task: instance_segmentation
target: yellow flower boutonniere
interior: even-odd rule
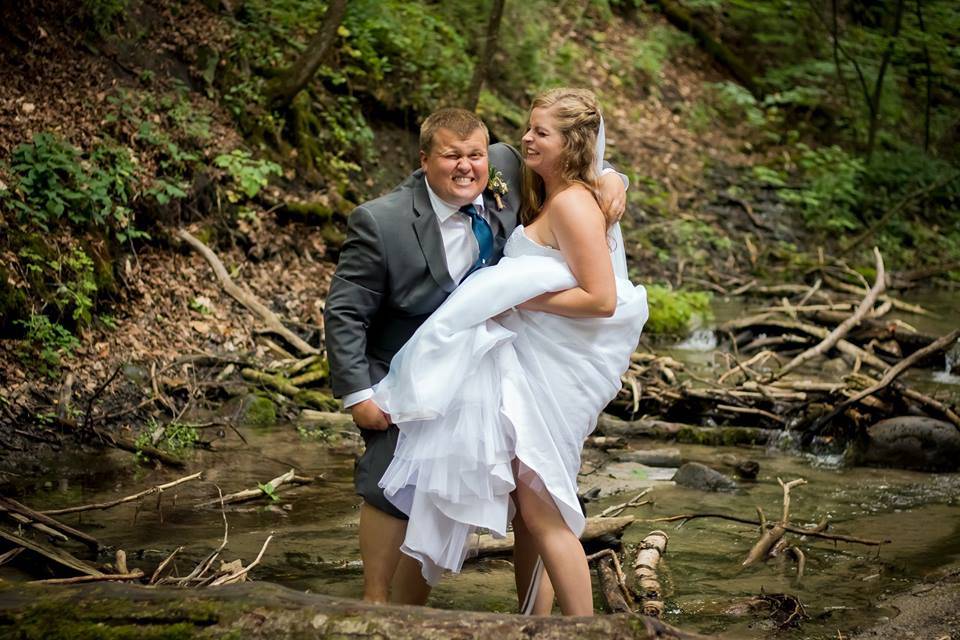
[[[493,194],[498,210],[501,210],[505,207],[502,199],[509,191],[509,187],[505,181],[502,173],[492,165],[489,166],[489,178],[487,187]]]

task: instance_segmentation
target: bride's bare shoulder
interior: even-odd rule
[[[575,183],[555,195],[550,209],[551,217],[562,219],[571,217],[588,218],[594,214],[603,218],[603,214],[594,196],[585,185]]]

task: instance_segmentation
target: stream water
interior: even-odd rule
[[[633,544],[655,528],[665,529],[671,538],[661,575],[667,590],[668,622],[733,638],[763,638],[771,631],[763,621],[735,618],[723,612],[733,604],[758,593],[789,593],[801,598],[811,619],[785,637],[829,639],[891,613],[875,605],[881,593],[901,591],[944,565],[960,565],[960,474],[928,474],[896,470],[837,467],[835,459],[788,455],[778,450],[727,449],[692,445],[680,447],[684,459],[711,462],[727,450],[760,461],[760,478],[734,494],[707,493],[675,486],[669,481],[651,481],[653,503],[630,511],[639,520],[627,530],[624,541]],[[253,503],[228,509],[229,543],[224,558],[252,560],[271,531],[277,533],[255,574],[257,578],[312,592],[355,597],[361,593],[361,574],[356,544],[357,502],[352,490],[352,454],[331,452],[323,444],[304,438],[289,424],[247,433],[247,446],[236,440],[221,441],[218,452],[200,452],[191,468],[207,470],[203,481],[186,484],[164,496],[158,511],[155,499],[147,499],[139,509],[134,504],[64,518],[111,546],[127,550],[130,566],[150,569],[177,546],[185,545],[177,563],[184,574],[220,543],[224,531],[219,509],[193,510],[191,504],[216,495],[216,486],[227,492],[253,487],[293,467],[305,475],[324,474],[324,481],[290,491],[276,504]],[[682,527],[648,522],[653,518],[689,512],[721,512],[752,518],[759,504],[772,519],[779,515],[782,496],[776,479],[805,478],[810,484],[794,489],[791,513],[792,521],[803,526],[829,516],[832,531],[861,537],[893,540],[881,549],[809,539],[797,541],[807,557],[806,576],[798,584],[792,563],[759,565],[741,571],[739,565],[756,538],[756,528],[720,520],[693,520]],[[114,452],[76,458],[33,486],[28,503],[37,509],[107,500],[176,478],[169,470],[146,470],[132,465],[130,455]],[[505,559],[491,559],[469,564],[461,575],[447,577],[432,595],[432,607],[510,612],[515,608],[511,566]],[[591,515],[633,496],[625,492],[588,505]],[[10,565],[0,569],[0,577],[14,580],[27,578]]]
[[[889,469],[843,468],[838,457],[792,454],[780,448],[742,449],[681,445],[683,459],[714,463],[721,454],[732,452],[760,462],[760,477],[734,494],[705,493],[650,479],[652,504],[627,511],[639,520],[626,530],[624,542],[636,543],[652,529],[664,529],[671,538],[660,574],[666,590],[667,621],[678,626],[733,638],[769,638],[771,625],[762,619],[736,617],[725,612],[734,604],[761,593],[790,593],[802,600],[809,618],[798,628],[780,632],[786,638],[827,639],[893,614],[876,604],[882,594],[902,591],[936,570],[960,564],[960,474],[929,474]],[[324,476],[319,482],[281,493],[281,501],[265,505],[260,501],[227,509],[229,543],[223,559],[253,560],[269,533],[277,534],[254,573],[254,577],[317,593],[356,597],[361,593],[361,572],[356,542],[359,502],[352,488],[353,450],[329,446],[287,423],[260,430],[245,429],[246,444],[228,430],[213,451],[197,451],[189,470],[204,470],[204,480],[184,484],[165,494],[158,506],[155,498],[110,509],[62,517],[110,546],[125,549],[130,566],[151,570],[177,546],[185,546],[175,565],[184,575],[223,540],[224,524],[219,509],[193,509],[192,504],[217,496],[217,486],[225,493],[253,487],[295,467],[299,475]],[[91,454],[70,455],[51,462],[49,476],[21,480],[22,501],[39,510],[115,499],[186,474],[137,466],[126,452],[106,450]],[[694,512],[720,512],[752,518],[758,504],[772,520],[779,517],[782,493],[776,479],[804,478],[810,483],[792,491],[791,521],[804,526],[829,516],[832,532],[868,538],[889,538],[893,543],[880,548],[792,537],[807,557],[806,577],[797,582],[793,563],[775,561],[741,570],[739,565],[757,537],[756,528],[716,519],[692,520],[682,527],[649,521],[657,517]],[[509,612],[516,610],[511,564],[496,558],[469,563],[462,574],[445,578],[429,602],[434,607]],[[709,366],[715,346],[705,334],[671,353],[693,365]],[[588,504],[589,516],[632,497],[636,489]],[[13,564],[0,567],[0,579],[30,579]],[[917,378],[938,387],[948,383],[933,379],[934,372],[918,372]],[[667,446],[643,441],[637,447]]]

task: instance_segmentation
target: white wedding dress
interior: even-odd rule
[[[610,233],[618,296],[616,312],[611,318],[573,319],[548,313],[514,310],[515,306],[542,293],[576,287],[576,281],[559,251],[533,242],[519,225],[509,238],[499,264],[474,272],[394,356],[389,373],[375,388],[374,402],[399,426],[400,434],[395,457],[379,483],[389,500],[410,517],[402,551],[420,561],[425,579],[433,585],[445,570],[459,571],[466,557],[471,533],[481,527],[503,538],[513,509],[509,495],[516,485],[511,463],[520,461],[520,480],[550,493],[570,529],[579,537],[586,522],[577,499],[577,480],[582,446],[603,408],[616,396],[647,317],[646,290],[628,282],[619,224]]]

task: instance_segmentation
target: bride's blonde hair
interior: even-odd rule
[[[595,158],[598,134],[601,120],[601,112],[596,97],[592,91],[586,89],[566,88],[556,88],[540,93],[532,102],[529,113],[538,108],[553,108],[553,113],[563,144],[558,170],[564,183],[579,183],[588,188],[602,209]],[[539,175],[524,164],[522,188],[521,223],[528,224],[534,220],[539,213],[545,201],[544,182]],[[609,219],[608,212],[604,210],[604,215]]]

